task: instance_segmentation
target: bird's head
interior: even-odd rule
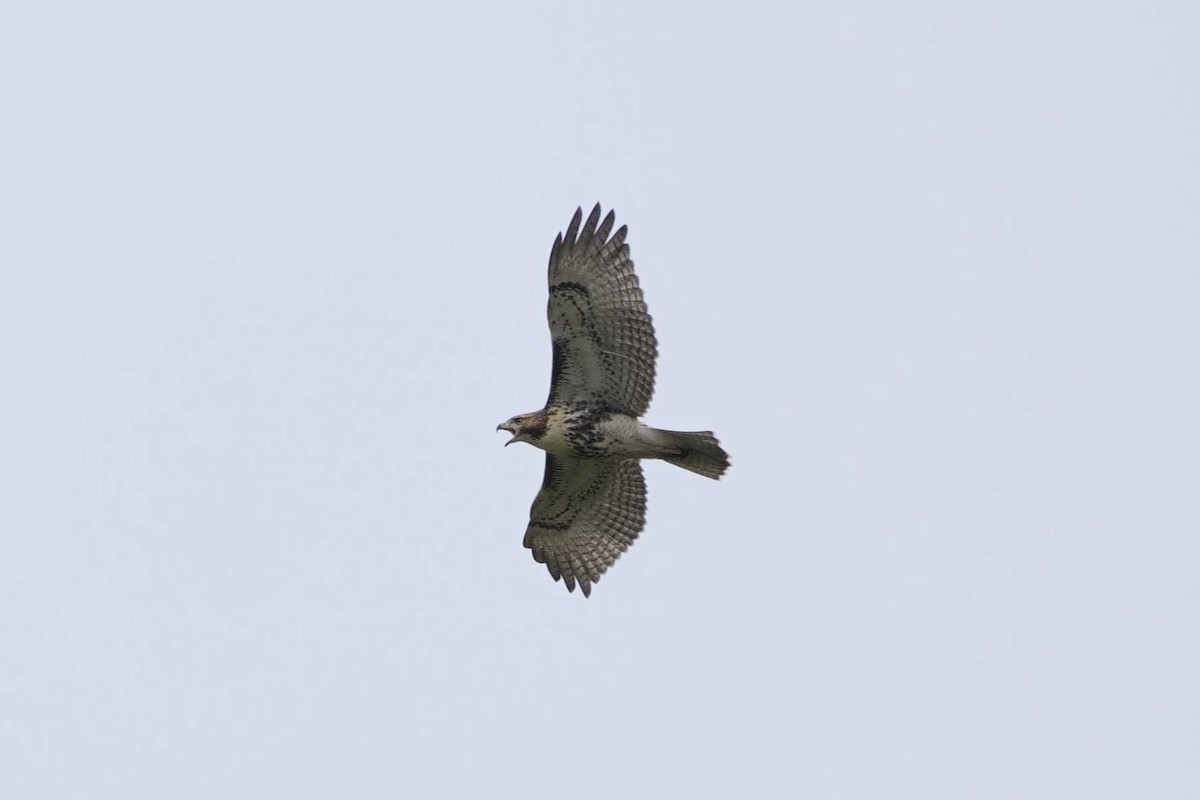
[[[497,430],[503,430],[513,434],[512,438],[504,446],[517,442],[529,442],[544,435],[546,424],[544,411],[540,411],[515,416],[497,426]]]

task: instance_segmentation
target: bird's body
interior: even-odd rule
[[[524,546],[573,592],[577,580],[585,594],[615,560],[634,541],[644,525],[646,491],[639,460],[656,457],[711,478],[719,478],[729,466],[728,457],[711,432],[676,432],[651,428],[640,421],[653,393],[657,344],[621,227],[610,239],[614,218],[611,210],[601,224],[598,204],[581,228],[582,210],[577,210],[564,236],[557,237],[550,257],[548,317],[552,336],[553,360],[550,396],[544,409],[512,418],[497,427],[515,434],[509,443],[524,441],[548,452],[543,486],[533,504]]]
[[[650,428],[631,416],[588,405],[554,405],[522,417],[530,426],[529,437],[513,441],[525,441],[549,453],[580,458],[622,457],[627,458],[648,458],[661,457],[661,453],[654,447]]]

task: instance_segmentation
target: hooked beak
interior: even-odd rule
[[[511,422],[506,422],[497,426],[496,430],[501,431],[502,430],[514,434],[512,439],[511,439],[505,443],[506,447],[516,441],[516,435],[517,431],[516,427],[511,424]]]

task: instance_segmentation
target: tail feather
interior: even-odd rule
[[[662,458],[668,462],[688,470],[713,479],[719,479],[730,465],[729,457],[711,431],[697,432],[680,432],[655,429],[664,451]]]

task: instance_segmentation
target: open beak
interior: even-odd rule
[[[516,439],[516,428],[507,422],[497,426],[496,431],[501,431],[502,430],[513,434],[513,438],[504,444],[506,447]]]

